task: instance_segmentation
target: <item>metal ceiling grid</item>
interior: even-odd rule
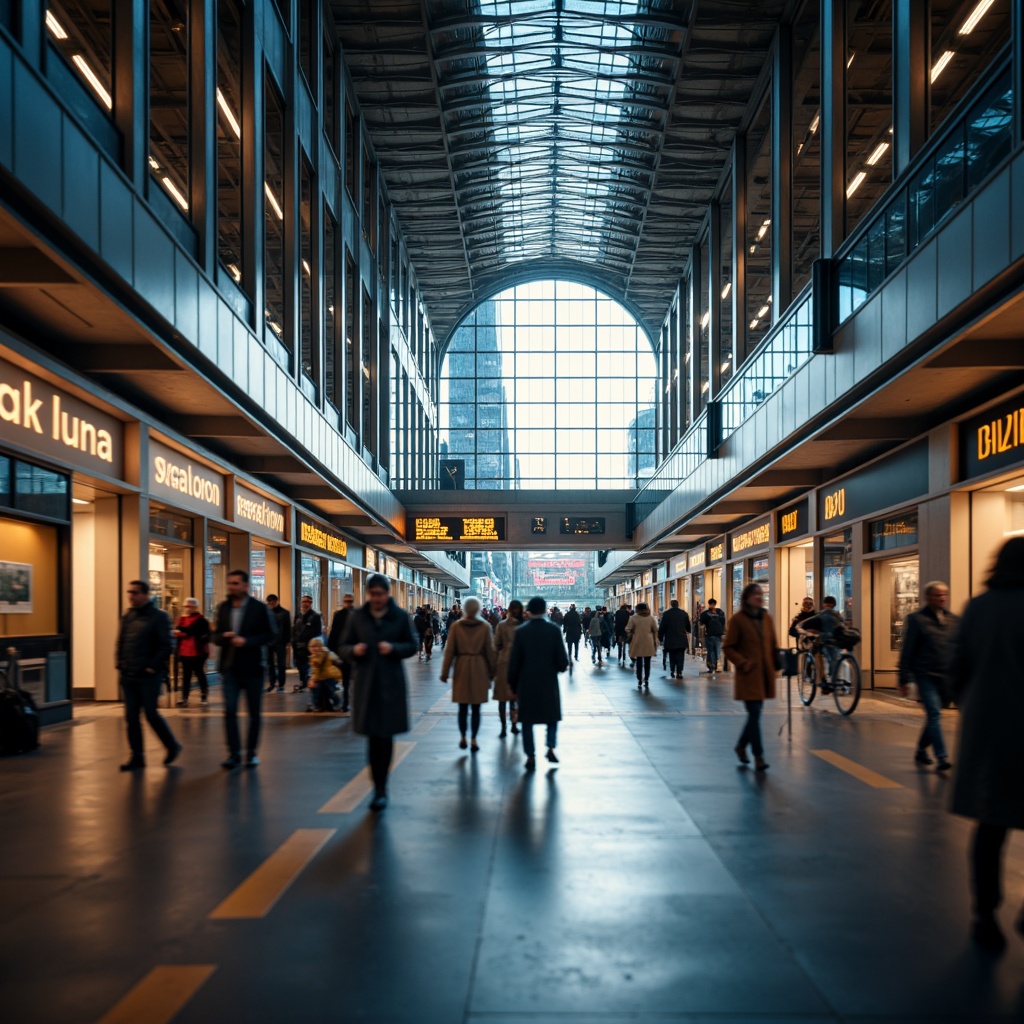
[[[566,273],[590,282],[635,309],[652,335],[659,329],[770,46],[784,3],[778,0],[368,0],[333,0],[332,7],[357,95],[410,252],[435,334],[443,340],[472,305],[515,280]]]

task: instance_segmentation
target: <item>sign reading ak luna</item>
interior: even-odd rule
[[[224,476],[156,440],[151,440],[149,446],[149,485],[151,494],[167,499],[177,505],[202,514],[224,517],[224,502],[225,480]]]
[[[6,441],[48,458],[113,477],[123,476],[123,426],[121,422],[0,358],[0,440]]]

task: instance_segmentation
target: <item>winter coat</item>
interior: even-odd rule
[[[646,657],[653,657],[657,654],[658,638],[658,626],[653,615],[649,613],[637,612],[629,621],[626,627],[626,636],[629,642],[629,655],[631,659]]]
[[[275,608],[270,610],[275,625],[276,633],[275,645],[281,647],[286,646],[290,641],[292,629],[292,618],[289,610],[278,604]]]
[[[563,620],[562,627],[566,639],[571,642],[578,641],[582,635],[582,620],[579,612],[573,609],[566,612]]]
[[[493,699],[499,701],[509,701],[515,699],[508,684],[508,668],[516,631],[523,623],[522,621],[509,617],[500,623],[495,633],[495,648],[497,656],[497,665],[494,678]]]
[[[714,609],[707,609],[700,615],[699,623],[705,630],[706,636],[716,636],[720,637],[724,635],[726,631],[726,618],[723,610],[719,608]]]
[[[349,608],[342,607],[334,612],[332,619],[328,637],[327,648],[336,654],[339,654],[341,644],[347,621],[355,611],[355,607]]]
[[[130,678],[165,678],[171,647],[170,618],[150,600],[139,608],[131,608],[122,616],[116,650],[116,666],[121,675]]]
[[[298,654],[305,654],[310,640],[323,636],[323,622],[320,613],[310,608],[308,612],[299,614],[294,621],[292,638],[293,650]]]
[[[689,634],[691,630],[691,623],[688,615],[682,608],[669,608],[663,615],[660,622],[658,635],[665,649],[669,651],[686,650],[689,644]]]
[[[175,631],[186,634],[178,639],[178,656],[184,658],[206,657],[208,653],[208,644],[210,636],[210,625],[207,619],[198,612],[192,615],[181,615],[174,627]]]
[[[558,675],[569,667],[568,655],[558,627],[543,617],[531,619],[515,632],[508,670],[508,683],[518,702],[518,718],[524,724],[548,724],[562,720]]]
[[[627,607],[620,607],[615,613],[615,638],[624,637],[627,624],[630,620],[632,614]]]
[[[1024,830],[1024,773],[1021,769],[1021,733],[1024,721],[1024,588],[990,590],[971,600],[965,609],[953,647],[951,671],[953,690],[960,708],[960,740],[952,804],[952,812],[989,824]]]
[[[899,681],[902,686],[922,677],[934,677],[942,689],[946,689],[953,643],[959,626],[959,617],[946,611],[938,613],[926,606],[907,616],[899,662]]]
[[[341,678],[341,672],[337,663],[337,658],[330,650],[324,649],[318,654],[310,653],[309,667],[311,680],[314,684],[326,680],[336,680]]]
[[[489,624],[481,619],[463,618],[452,625],[444,650],[441,677],[447,680],[454,660],[454,671],[452,675],[452,699],[453,703],[478,705],[488,702],[490,685],[497,668],[497,661],[492,630]]]
[[[734,666],[734,699],[744,701],[756,701],[772,699],[776,696],[776,652],[775,627],[769,614],[765,611],[758,619],[742,610],[731,616],[723,644],[723,650],[726,658]]]
[[[353,665],[352,720],[354,732],[363,735],[386,737],[409,731],[406,684],[402,660],[416,655],[419,648],[410,617],[390,599],[381,619],[374,618],[368,603],[348,617],[339,654]],[[388,655],[378,654],[377,645],[383,641],[390,643],[393,648]],[[369,649],[362,657],[356,656],[354,648],[364,642]]]
[[[219,671],[243,678],[263,675],[265,667],[265,648],[282,640],[277,635],[274,619],[268,606],[249,595],[243,606],[241,624],[237,632],[246,641],[242,647],[235,647],[231,639],[223,637],[224,633],[232,631],[233,605],[230,599],[223,602],[218,606],[215,620],[216,624],[212,642],[220,648]]]

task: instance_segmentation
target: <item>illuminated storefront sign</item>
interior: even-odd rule
[[[644,587],[648,587],[652,585],[653,581],[653,570],[648,570],[643,573],[642,580],[642,584]]]
[[[846,513],[846,488],[839,488],[833,492],[824,496],[824,504],[823,509],[825,522],[844,517]]]
[[[685,556],[674,561],[673,566],[673,572],[676,576],[686,573],[688,566],[688,560]],[[702,560],[703,558],[703,551],[702,553]]]
[[[503,542],[505,538],[505,517],[413,517],[407,517],[406,535],[411,541],[419,543],[464,543]]]
[[[731,540],[731,551],[734,556],[753,549],[767,546],[770,542],[771,536],[770,521],[767,520],[732,535]]]
[[[806,499],[797,504],[786,508],[777,513],[777,536],[780,543],[800,537],[808,532],[808,503]]]
[[[183,454],[155,440],[151,440],[149,446],[149,487],[152,494],[202,514],[224,517],[225,476],[189,458]]]
[[[713,564],[721,562],[724,558],[725,544],[724,540],[714,542],[708,545],[707,550],[707,564]]]
[[[296,539],[299,543],[330,555],[344,559],[348,554],[348,540],[341,535],[299,513],[296,518]]]
[[[123,473],[123,424],[115,418],[97,410],[73,396],[0,358],[0,439],[46,457],[111,476],[121,477]]]
[[[819,490],[817,495],[819,527],[832,527],[868,516],[881,510],[914,500],[928,492],[928,441],[919,441],[844,478]]]
[[[689,570],[692,571],[703,568],[706,563],[706,548],[702,548],[693,550],[689,552],[687,561]]]
[[[966,479],[993,470],[1011,466],[1024,461],[1024,400],[1018,397],[962,424],[961,429],[961,478]]]
[[[870,523],[870,550],[874,552],[894,549],[918,544],[919,516],[916,508],[900,515]]]
[[[253,491],[236,481],[234,493],[234,516],[235,522],[248,528],[254,533],[276,540],[284,540],[286,527],[286,510],[284,506]]]

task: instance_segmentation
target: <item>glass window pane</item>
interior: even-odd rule
[[[219,0],[217,7],[217,118],[218,236],[220,261],[237,284],[242,284],[245,257],[242,233],[243,191],[241,105],[242,38],[241,33],[241,15],[237,0]]]
[[[265,81],[265,174],[264,187],[265,275],[266,321],[274,337],[289,347],[292,340],[286,328],[285,285],[293,279],[286,271],[284,219],[285,203],[285,147],[283,102],[269,73]]]
[[[112,110],[112,6],[110,0],[50,0],[46,16],[47,34],[50,43],[69,64],[81,80],[88,93],[108,116]],[[7,7],[7,3],[0,3],[0,11]]]
[[[772,290],[772,243],[774,231],[771,221],[771,115],[770,96],[766,96],[747,134],[747,156],[746,195],[747,205],[745,271],[746,300],[745,325],[745,346],[738,355],[743,362],[762,339],[772,324],[771,302]]]
[[[791,241],[792,249],[792,291],[796,296],[810,280],[812,262],[820,253],[820,138],[820,43],[819,0],[807,0],[794,23],[793,34],[793,58],[795,71],[792,96],[793,106],[792,211]]]
[[[187,213],[191,202],[190,181],[189,111],[190,103],[189,4],[184,0],[151,0],[149,24],[150,42],[149,66],[150,82],[150,168],[152,176],[172,199],[181,211]]]

